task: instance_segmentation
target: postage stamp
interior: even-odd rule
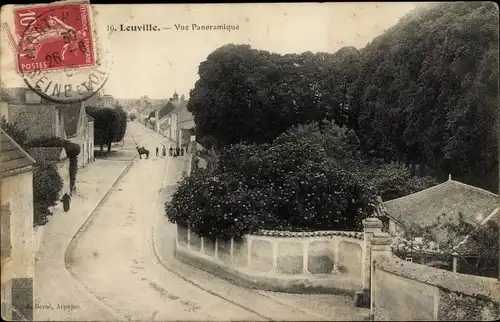
[[[113,62],[109,54],[109,46],[105,44],[106,37],[99,37],[94,27],[91,6],[88,2],[82,1],[75,2],[57,2],[53,4],[22,6],[13,9],[14,22],[13,35],[8,31],[11,44],[15,52],[17,63],[16,70],[22,76],[25,83],[39,95],[50,101],[71,103],[77,101],[83,101],[96,93],[106,83]]]
[[[96,63],[89,11],[91,5],[84,3],[70,3],[33,7],[14,8],[15,33],[18,38],[18,64],[21,72],[30,72],[37,68],[41,71],[46,71],[80,67],[95,66]]]

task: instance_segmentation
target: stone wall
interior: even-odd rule
[[[371,290],[372,300],[371,312],[373,320],[403,320],[407,321],[420,320],[448,320],[452,321],[495,320],[500,317],[499,305],[500,299],[500,282],[496,279],[456,273],[415,263],[403,261],[393,256],[379,256],[374,262],[372,274]]]
[[[363,258],[364,238],[362,232],[323,231],[308,233],[300,233],[269,231],[263,231],[257,234],[247,235],[240,241],[231,240],[225,243],[219,240],[213,241],[200,237],[188,229],[177,227],[178,232],[176,243],[176,257],[183,261],[247,287],[273,291],[298,292],[342,293],[351,295],[363,289]]]

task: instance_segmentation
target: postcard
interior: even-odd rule
[[[488,2],[231,3],[217,4],[95,4],[86,0],[1,6],[0,115],[1,316],[10,321],[232,321],[493,320],[499,318],[499,215],[498,36],[498,5]]]

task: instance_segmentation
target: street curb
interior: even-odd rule
[[[161,211],[163,202],[162,197],[163,184],[167,173],[168,166],[170,163],[168,158],[167,160],[164,173],[162,183],[162,187],[159,192],[159,195],[157,209],[153,222],[151,243],[152,243],[153,252],[159,264],[168,271],[173,274],[185,281],[206,292],[212,295],[222,299],[234,305],[250,312],[259,316],[268,321],[273,321],[272,319],[257,312],[251,309],[229,299],[221,295],[206,288],[190,279],[183,274],[179,272],[167,265],[165,260],[160,256],[155,245],[155,232],[157,220],[158,216],[161,216]]]
[[[122,316],[117,312],[109,305],[105,302],[97,297],[94,293],[76,278],[76,274],[73,273],[71,267],[68,263],[68,259],[71,246],[76,240],[79,235],[87,230],[88,226],[90,226],[93,217],[97,211],[108,198],[110,194],[118,184],[123,177],[127,174],[133,165],[137,155],[127,164],[125,168],[113,183],[110,188],[101,199],[84,222],[73,236],[67,246],[64,255],[64,261],[65,267],[68,272],[76,283],[87,291],[91,295],[97,300],[101,307],[107,311],[110,314],[114,316],[119,320],[131,320],[123,316]]]

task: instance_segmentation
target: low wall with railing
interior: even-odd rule
[[[353,295],[363,289],[364,269],[364,232],[322,231],[303,233],[272,231],[263,231],[257,234],[246,235],[241,241],[232,240],[228,242],[223,242],[219,240],[212,241],[206,238],[200,237],[189,229],[177,227],[176,257],[180,260],[244,286],[264,290],[288,292],[300,292],[341,293]]]

